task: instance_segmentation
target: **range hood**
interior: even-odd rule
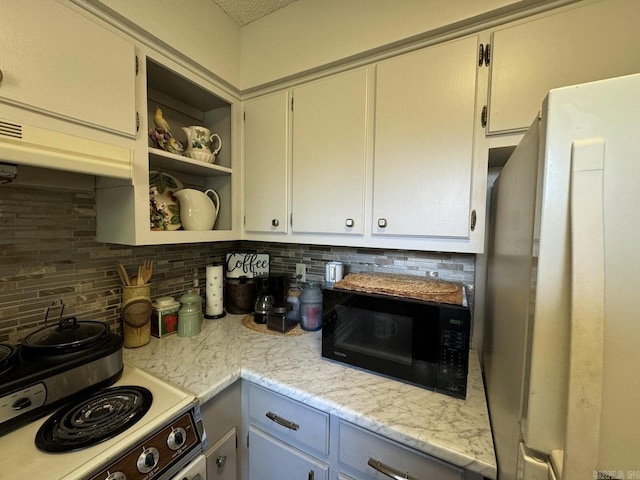
[[[5,162],[74,172],[92,175],[132,180],[132,171],[133,151],[130,149],[42,128],[0,119],[0,162]]]

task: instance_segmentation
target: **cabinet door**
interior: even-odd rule
[[[469,233],[475,89],[476,79],[476,53],[477,39],[473,37],[431,47],[382,62],[377,66],[375,125],[373,203],[373,233],[389,235],[451,237],[466,238]]]
[[[52,0],[33,1],[13,0],[3,0],[0,18],[0,51],[2,55],[0,62],[3,78],[0,84],[0,101],[51,114],[133,137],[135,133],[135,55],[133,45],[59,2]]]
[[[640,42],[640,30],[637,25],[640,14],[640,3],[636,0],[607,0],[553,14],[530,22],[493,32],[492,49],[488,133],[526,129],[534,119],[547,92],[554,88],[640,72],[640,57],[635,53]]]
[[[364,197],[367,127],[368,72],[365,68],[336,75],[326,79],[299,87],[294,90],[293,137],[293,227],[293,231],[297,233],[364,234]]]
[[[249,432],[249,478],[253,479],[322,480],[329,480],[329,466],[322,462],[288,445],[277,440],[269,435],[250,425]]]
[[[245,103],[245,174],[244,178],[245,194],[245,230],[255,232],[275,232],[286,233],[288,229],[287,201],[288,193],[289,107],[289,92],[281,92],[272,95],[256,98]]]
[[[234,427],[223,437],[205,452],[206,460],[206,468],[207,474],[206,478],[210,480],[237,480],[237,474],[236,435],[236,431]]]

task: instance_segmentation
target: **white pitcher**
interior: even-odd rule
[[[187,147],[185,151],[186,155],[197,160],[212,163],[222,147],[222,141],[219,135],[213,133],[205,127],[199,126],[181,127],[187,138]],[[215,148],[212,148],[215,142]]]
[[[198,190],[192,189],[183,189],[178,191],[174,192],[174,196],[178,198],[180,206],[180,217],[182,225],[185,230],[200,231],[204,231],[213,229],[219,211],[220,201],[218,194],[213,189],[208,189],[204,193]],[[210,198],[209,194],[212,194],[215,199]]]

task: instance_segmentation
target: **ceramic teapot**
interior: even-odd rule
[[[185,151],[186,155],[194,159],[211,163],[214,161],[215,157],[220,151],[222,147],[222,141],[219,135],[214,133],[212,134],[210,130],[205,127],[199,126],[191,126],[187,127],[181,127],[187,138],[187,147]],[[211,147],[215,142],[215,147],[212,151]]]
[[[214,190],[209,189],[204,192],[193,189],[183,189],[178,191],[174,192],[174,196],[178,198],[180,209],[180,217],[182,225],[185,230],[202,231],[213,229],[219,211],[220,201],[218,194]],[[215,202],[209,195],[213,195]]]

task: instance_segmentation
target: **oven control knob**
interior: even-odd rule
[[[126,480],[126,476],[124,473],[120,472],[115,472],[108,475],[105,480]]]
[[[32,402],[30,398],[26,397],[22,397],[17,400],[12,404],[12,408],[15,410],[22,410],[31,406]]]
[[[151,447],[144,450],[138,458],[137,462],[137,466],[138,470],[142,473],[147,473],[151,471],[157,464],[159,459],[159,452],[155,447]]]
[[[167,442],[168,447],[172,450],[177,450],[182,447],[185,443],[186,439],[186,432],[183,427],[179,427],[172,430],[168,437]]]

